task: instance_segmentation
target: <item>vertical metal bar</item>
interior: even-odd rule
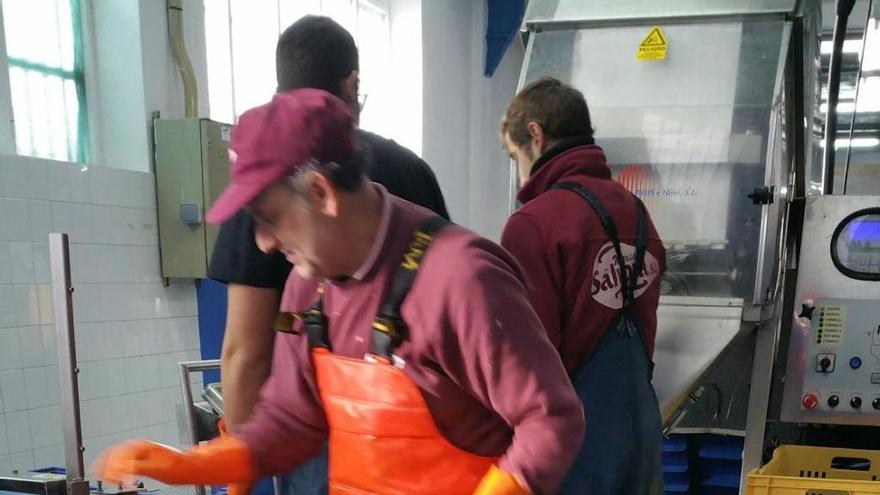
[[[841,71],[841,65],[843,45],[845,39],[848,19],[856,0],[838,0],[832,42],[833,48],[830,56],[828,78],[828,92],[824,141],[825,145],[823,162],[824,176],[824,194],[833,194],[835,167],[835,139],[837,131],[838,114],[837,109]]]
[[[751,373],[748,408],[741,474],[741,486],[745,487],[746,477],[750,471],[762,465],[763,448],[768,410],[774,359],[778,344],[778,338],[781,327],[782,318],[778,318],[775,324],[769,323],[757,326],[752,369]]]
[[[195,418],[195,413],[189,376],[190,371],[188,362],[181,362],[179,365],[179,375],[181,390],[183,397],[183,403],[185,424],[190,440],[191,447],[198,446],[198,435]],[[195,490],[197,495],[206,495],[207,491],[203,485],[195,485]]]
[[[75,345],[72,300],[73,288],[71,284],[68,238],[66,234],[52,233],[49,238],[54,317],[57,341],[58,363],[60,378],[60,407],[65,449],[65,462],[68,487],[67,495],[89,494],[88,483],[84,478],[83,450],[80,411],[79,407],[78,374]]]

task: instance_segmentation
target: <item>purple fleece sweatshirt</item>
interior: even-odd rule
[[[533,494],[555,492],[581,444],[584,426],[584,412],[557,353],[529,303],[524,275],[515,261],[501,247],[461,227],[450,226],[441,231],[425,255],[419,273],[401,310],[410,335],[395,353],[405,361],[404,372],[419,387],[439,429],[451,443],[474,454],[500,456],[500,467],[524,480]],[[281,473],[314,456],[327,439],[328,428],[317,390],[305,335],[279,334],[276,339],[272,371],[253,415],[235,434],[250,447],[257,471],[263,474]],[[369,349],[371,325],[416,226],[433,213],[380,190],[384,199],[383,221],[370,257],[354,279],[325,285],[324,310],[329,320],[329,334],[334,353],[361,359]],[[315,284],[291,272],[282,301],[283,311],[306,310],[316,300]]]

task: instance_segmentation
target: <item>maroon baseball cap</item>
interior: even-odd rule
[[[271,184],[293,174],[300,167],[309,163],[326,163],[346,159],[353,153],[355,138],[355,127],[353,113],[340,99],[325,91],[314,89],[299,89],[277,94],[269,103],[250,109],[240,116],[237,126],[233,129],[229,151],[230,163],[230,184],[207,213],[207,221],[213,224],[225,222],[243,208]]]

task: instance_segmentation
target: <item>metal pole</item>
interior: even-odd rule
[[[833,190],[835,163],[835,148],[834,143],[837,131],[838,116],[837,111],[841,70],[842,51],[846,33],[848,19],[856,0],[838,0],[836,16],[832,42],[833,47],[829,63],[828,86],[828,93],[824,141],[825,145],[823,165],[824,173],[824,194],[833,194]]]
[[[85,478],[83,457],[84,447],[82,441],[81,422],[79,405],[78,374],[75,345],[72,300],[73,288],[71,284],[68,239],[67,234],[51,233],[49,239],[54,316],[57,341],[58,365],[60,380],[60,408],[65,449],[65,460],[68,495],[86,495],[90,492],[88,482]]]
[[[198,446],[199,440],[197,428],[195,408],[193,400],[189,374],[193,372],[217,369],[220,367],[221,360],[203,360],[201,361],[187,361],[179,363],[179,375],[181,390],[183,397],[183,401],[185,425],[190,439],[191,447]],[[198,495],[206,495],[207,491],[203,485],[195,485],[195,490]]]

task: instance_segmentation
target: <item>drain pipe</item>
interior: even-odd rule
[[[185,46],[183,35],[183,0],[167,0],[169,37],[175,60],[178,66],[184,84],[185,114],[187,118],[198,118],[198,89],[195,74]]]

